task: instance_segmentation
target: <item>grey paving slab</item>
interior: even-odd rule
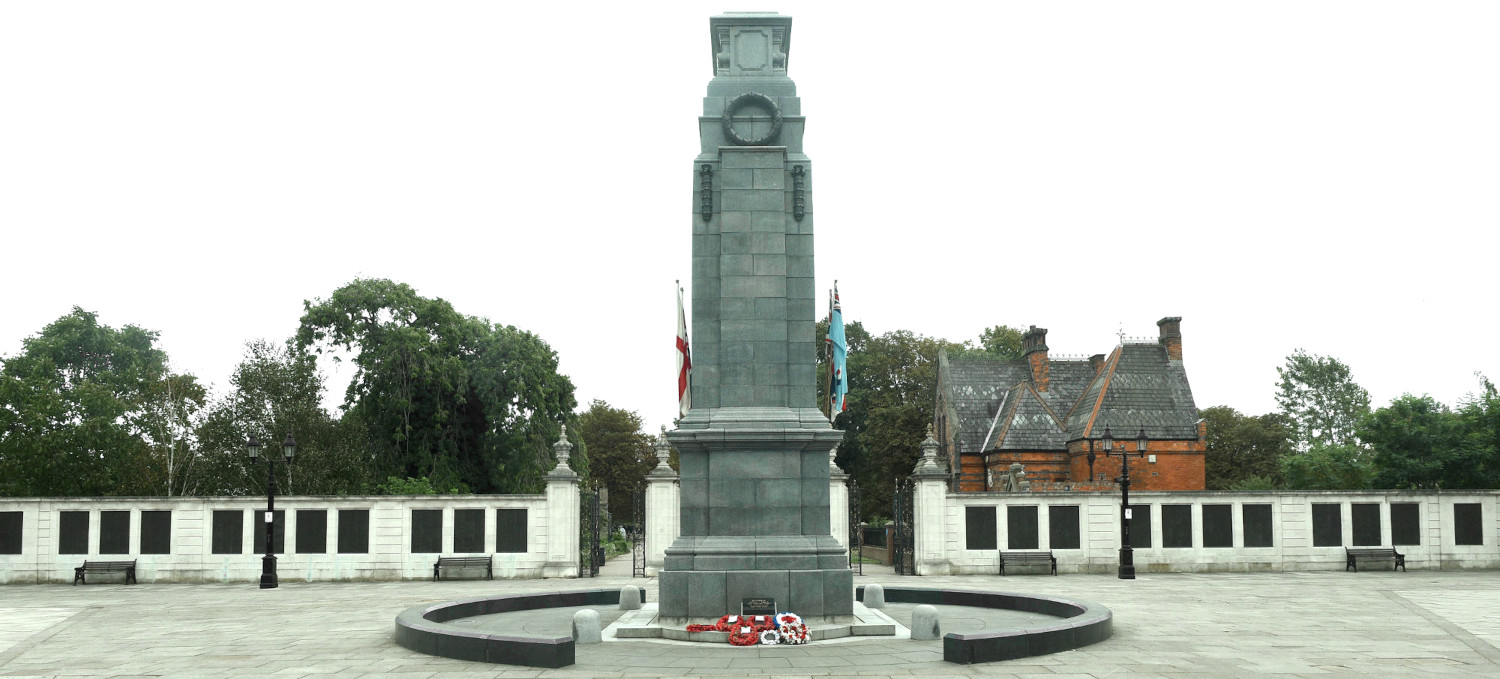
[[[1146,575],[1132,582],[1101,575],[1010,577],[982,576],[901,578],[884,571],[856,579],[859,584],[1013,591],[1094,600],[1116,612],[1114,638],[1076,651],[1013,662],[966,666],[934,662],[940,643],[862,640],[800,647],[737,648],[617,641],[579,649],[577,665],[561,671],[469,663],[421,655],[395,645],[391,639],[395,614],[410,605],[479,596],[644,584],[650,601],[657,600],[655,579],[629,579],[627,561],[609,563],[600,579],[354,583],[286,583],[279,590],[261,591],[253,583],[196,585],[14,585],[0,589],[0,676],[351,677],[721,677],[726,670],[750,676],[957,676],[972,677],[1277,676],[1330,677],[1367,675],[1500,677],[1500,578],[1493,572],[1190,574]],[[944,621],[945,632],[983,617],[954,615]],[[550,630],[545,612],[531,612],[525,626]]]

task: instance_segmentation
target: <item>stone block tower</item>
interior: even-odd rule
[[[812,618],[838,618],[852,614],[853,584],[844,547],[831,535],[828,452],[843,436],[816,407],[816,359],[813,231],[812,166],[802,147],[804,121],[793,81],[787,75],[792,18],[771,13],[734,13],[710,18],[712,71],[699,123],[701,147],[692,172],[692,331],[694,368],[691,410],[667,437],[680,451],[681,535],[666,552],[660,579],[660,615],[664,625],[739,612],[743,598],[775,598],[777,608]]]

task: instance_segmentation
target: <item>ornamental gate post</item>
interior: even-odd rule
[[[546,509],[549,518],[546,541],[547,547],[547,560],[543,570],[543,577],[577,577],[580,573],[579,549],[581,536],[578,528],[580,520],[580,498],[579,477],[568,465],[569,455],[572,445],[567,438],[565,425],[559,439],[553,446],[558,465],[546,475]]]

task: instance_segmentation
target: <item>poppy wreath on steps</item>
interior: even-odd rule
[[[784,644],[806,644],[810,637],[806,623],[796,613],[784,612],[775,616],[778,638],[778,642]]]
[[[762,633],[770,633],[780,638],[777,628],[777,619],[781,616],[722,616],[711,625],[687,625],[687,630],[691,633],[729,633],[729,644],[735,646],[752,646],[762,642]]]
[[[733,646],[748,646],[757,644],[761,641],[763,632],[774,632],[774,622],[772,616],[741,616],[739,622],[731,624],[728,641]]]

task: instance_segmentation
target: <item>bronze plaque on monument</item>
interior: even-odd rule
[[[742,598],[741,613],[742,616],[766,615],[776,615],[775,600],[770,598]]]

